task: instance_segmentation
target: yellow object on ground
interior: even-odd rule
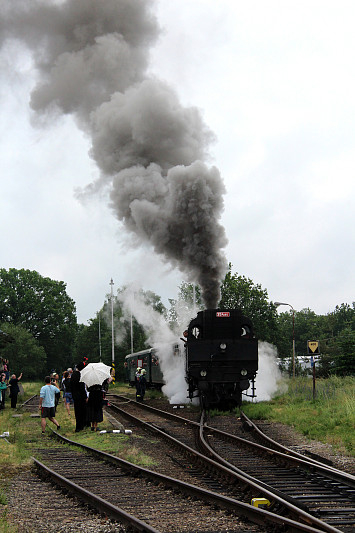
[[[251,501],[251,505],[257,507],[259,507],[265,509],[271,505],[270,501],[268,499],[264,498],[253,498]]]

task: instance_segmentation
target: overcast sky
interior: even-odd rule
[[[162,30],[161,38],[151,52],[150,71],[174,88],[184,106],[197,106],[217,139],[210,149],[210,164],[218,168],[226,185],[225,206],[222,221],[229,243],[224,251],[235,272],[247,276],[267,290],[271,300],[287,302],[297,310],[308,307],[319,313],[328,313],[341,303],[354,301],[355,138],[354,133],[355,103],[355,5],[353,1],[223,0],[161,0],[156,3],[155,12]],[[113,277],[115,289],[132,281],[160,295],[166,305],[168,298],[175,298],[184,275],[162,263],[149,246],[132,249],[129,234],[114,217],[104,196],[90,197],[84,203],[75,196],[76,191],[99,177],[99,171],[89,155],[90,141],[77,127],[71,117],[59,118],[53,123],[42,127],[34,123],[29,104],[30,93],[37,80],[30,53],[12,41],[0,54],[1,191],[0,196],[1,232],[0,267],[29,269],[67,284],[67,291],[76,303],[79,322],[86,323],[102,307]]]

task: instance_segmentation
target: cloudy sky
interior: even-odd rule
[[[174,87],[183,106],[197,106],[216,139],[210,148],[209,164],[218,167],[226,187],[222,220],[228,240],[225,253],[235,272],[247,276],[267,290],[271,300],[288,302],[297,310],[308,307],[319,313],[331,312],[337,304],[354,301],[355,140],[353,123],[355,116],[355,34],[353,30],[355,3],[343,0],[271,1],[207,0],[160,0],[155,3],[155,12],[162,30],[160,38],[151,51],[149,72]],[[66,283],[68,293],[76,303],[79,322],[85,323],[100,309],[110,288],[111,276],[116,288],[132,281],[162,296],[164,302],[175,297],[183,275],[160,260],[149,245],[132,246],[131,236],[109,209],[104,193],[81,200],[74,193],[99,177],[97,166],[89,156],[90,142],[70,116],[58,117],[49,124],[37,124],[29,105],[30,93],[36,83],[37,75],[30,53],[12,40],[2,51],[0,57],[1,190],[0,199],[1,232],[0,265],[4,268],[26,268]]]

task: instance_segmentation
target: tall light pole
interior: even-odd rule
[[[293,378],[295,378],[295,311],[292,305],[288,303],[280,302],[274,302],[274,305],[277,307],[283,305],[290,306],[292,310],[293,324],[293,349],[292,354],[293,372]]]
[[[131,355],[133,352],[133,309],[134,297],[134,293],[132,293],[131,302],[131,308],[130,323],[130,327],[131,345]]]
[[[99,312],[98,315],[98,327],[99,345],[99,350],[100,362],[102,362],[102,355],[101,338],[101,312]]]
[[[115,376],[115,363],[114,344],[114,331],[113,312],[113,287],[114,283],[112,277],[110,282],[111,290],[111,315],[112,335],[112,359],[113,377],[114,375]],[[115,381],[115,377],[114,378],[114,382]]]

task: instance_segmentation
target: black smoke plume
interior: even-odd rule
[[[17,39],[31,50],[39,80],[31,95],[31,108],[39,114],[53,115],[57,113],[72,114],[80,127],[90,136],[92,143],[90,153],[100,169],[101,178],[87,188],[93,192],[102,186],[110,187],[110,204],[117,218],[142,241],[151,243],[156,253],[187,276],[188,280],[200,284],[206,307],[214,307],[218,304],[220,283],[226,271],[226,260],[222,251],[227,242],[224,230],[219,221],[223,208],[224,185],[217,169],[206,165],[209,145],[214,136],[204,123],[198,108],[183,107],[171,87],[147,73],[149,62],[149,50],[160,34],[150,0],[1,0],[0,46],[8,39]]]

